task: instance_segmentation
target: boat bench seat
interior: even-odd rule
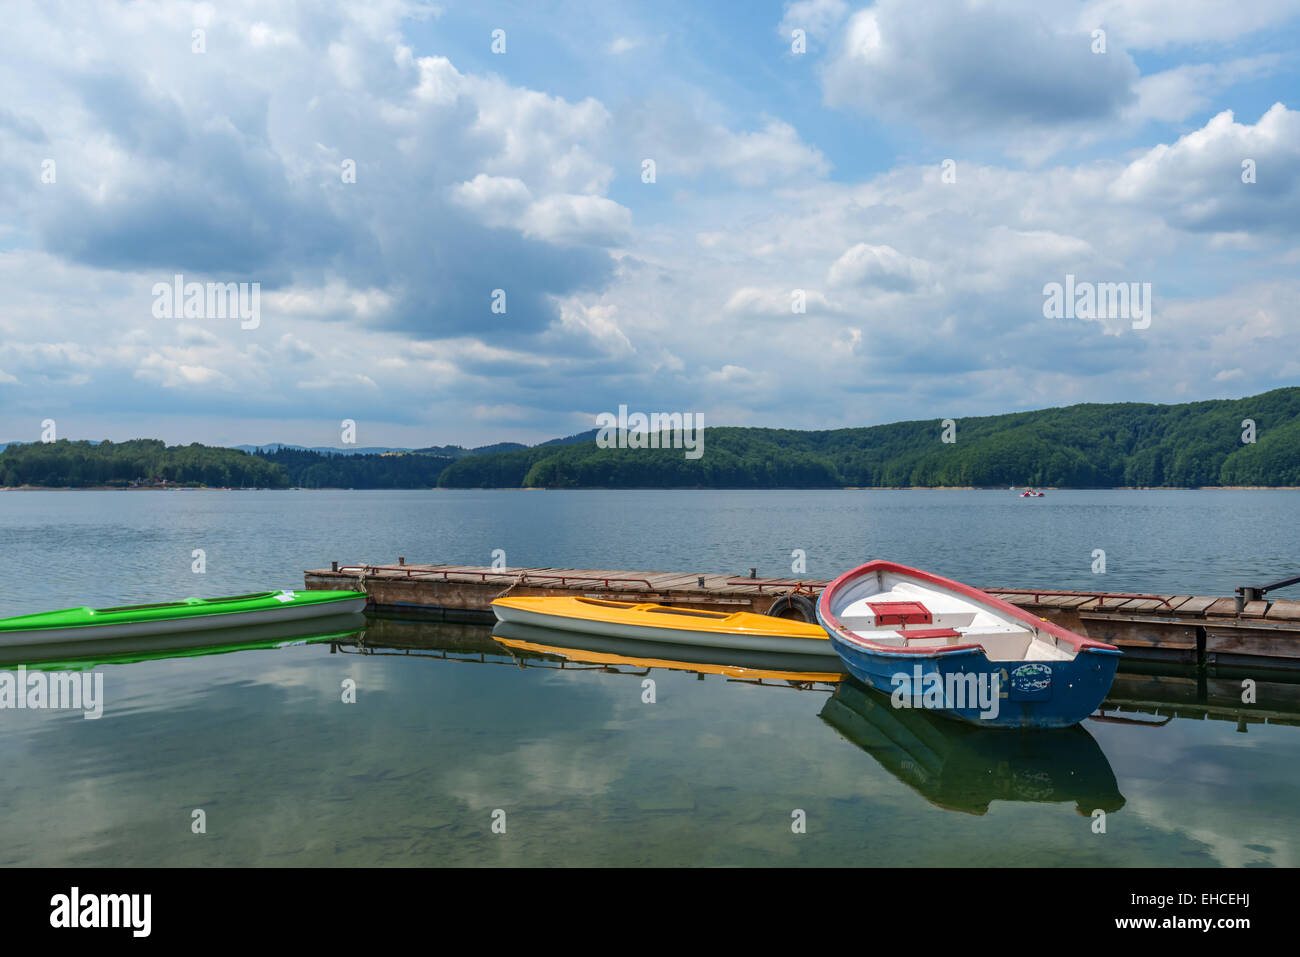
[[[1035,636],[1028,630],[992,635],[972,635],[969,640],[977,641],[984,649],[986,657],[990,660],[1036,661],[1049,660],[1072,660],[1074,655],[1071,649],[1058,647],[1054,641]]]

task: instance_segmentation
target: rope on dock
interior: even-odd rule
[[[512,583],[503,591],[494,596],[492,600],[504,597],[510,593],[515,587],[526,581],[527,577],[526,572],[520,572]]]

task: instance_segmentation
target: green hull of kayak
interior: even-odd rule
[[[212,627],[219,627],[224,616],[247,616],[258,619],[293,618],[308,613],[330,614],[347,606],[354,611],[366,598],[365,592],[343,591],[302,591],[282,590],[206,599],[190,598],[175,602],[91,609],[83,607],[18,616],[0,620],[0,640],[7,636],[49,634],[85,629],[89,632],[103,628],[119,631],[123,626],[154,626],[167,622],[185,623],[203,619],[212,619]]]

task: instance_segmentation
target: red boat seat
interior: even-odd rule
[[[908,601],[898,602],[867,602],[874,614],[877,625],[895,625],[928,624],[932,623],[932,616],[929,610],[920,602]]]

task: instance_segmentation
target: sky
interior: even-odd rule
[[[1300,383],[1300,0],[1005,0],[733,2],[305,3],[272,1],[83,3],[11,1],[0,43],[0,441],[158,437],[171,443],[340,445],[345,419],[362,447],[534,442],[591,429],[603,411],[700,413],[704,423],[813,429],[971,416],[1086,402],[1176,402],[1242,396]],[[1149,313],[1049,314],[1047,289],[1070,282],[1150,292]],[[229,316],[205,292],[247,282],[244,314]]]

